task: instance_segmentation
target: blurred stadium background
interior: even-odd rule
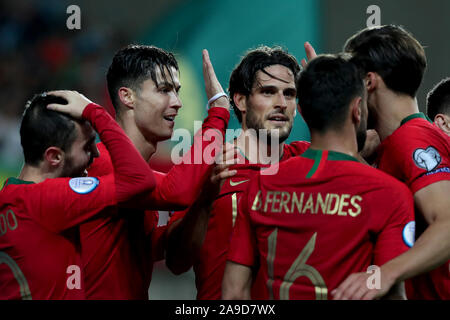
[[[201,64],[201,49],[208,48],[218,77],[224,88],[228,88],[228,78],[232,69],[246,50],[261,44],[284,46],[300,60],[305,57],[303,43],[310,40],[318,53],[340,51],[345,40],[356,31],[365,27],[369,16],[366,12],[369,5],[378,5],[381,10],[381,24],[392,23],[402,25],[412,32],[427,49],[428,69],[418,96],[419,106],[424,113],[426,94],[436,82],[450,74],[448,59],[450,55],[450,43],[447,39],[447,33],[450,29],[450,0],[398,0],[394,1],[354,0],[286,0],[280,1],[258,0],[132,0],[116,2],[103,0],[89,1],[43,0],[0,0],[0,184],[8,177],[17,175],[23,163],[19,135],[20,116],[27,100],[35,93],[53,89],[71,89],[80,91],[92,100],[111,108],[106,88],[105,75],[112,57],[119,48],[130,43],[153,44],[175,53],[180,64],[183,106],[176,121],[176,128],[184,128],[193,131],[193,120],[202,120],[206,114]],[[150,299],[195,299],[194,277],[192,272],[176,277],[170,274],[162,263],[156,264],[150,291]],[[170,168],[170,152],[173,141],[160,145],[152,164],[155,168],[166,171]],[[66,26],[67,6],[77,4],[81,10],[81,30],[69,30]],[[310,135],[301,118],[297,117],[290,140],[308,140]],[[239,127],[236,118],[232,117],[231,128]]]

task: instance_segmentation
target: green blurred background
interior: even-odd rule
[[[193,121],[203,119],[206,114],[201,65],[201,49],[208,49],[222,87],[227,88],[229,74],[246,50],[262,44],[284,46],[300,60],[305,57],[303,43],[309,40],[318,52],[338,52],[347,38],[360,29],[364,28],[370,15],[366,11],[370,5],[377,5],[381,11],[381,24],[393,23],[402,25],[412,32],[426,48],[429,66],[417,98],[423,112],[426,94],[436,82],[450,74],[448,59],[450,55],[450,43],[447,39],[447,33],[450,29],[450,0],[421,1],[417,0],[376,1],[356,0],[286,0],[278,1],[260,0],[256,1],[216,0],[132,0],[117,2],[102,0],[90,1],[42,0],[0,1],[0,184],[7,177],[17,175],[22,165],[22,157],[18,132],[21,114],[26,101],[35,93],[53,89],[72,89],[80,91],[93,100],[107,107],[111,107],[106,89],[105,74],[114,53],[121,47],[130,43],[152,44],[174,52],[180,64],[183,106],[176,120],[176,128],[193,129]],[[156,267],[150,291],[151,299],[190,299],[196,297],[192,272],[176,277],[169,274],[161,262]],[[158,152],[152,161],[155,168],[166,170],[170,167],[170,152],[173,141],[159,145]],[[66,13],[67,7],[74,4],[81,8],[81,30],[68,30],[65,23],[70,14]],[[309,140],[309,133],[301,117],[297,116],[290,140]],[[230,128],[238,128],[237,120],[233,115]]]

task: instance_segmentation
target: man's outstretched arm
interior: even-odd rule
[[[450,259],[450,198],[447,191],[450,190],[450,180],[445,180],[434,183],[416,192],[414,196],[414,201],[417,208],[423,215],[429,225],[422,235],[418,238],[414,245],[411,249],[381,266],[381,289],[369,289],[365,282],[367,278],[359,274],[350,275],[333,293],[335,299],[356,299],[356,291],[364,299],[373,299],[378,298],[386,294],[394,284],[434,269],[438,267]]]
[[[189,270],[197,258],[206,235],[210,213],[212,205],[218,194],[220,189],[220,185],[222,181],[236,174],[236,170],[229,170],[231,163],[216,166],[211,177],[211,181],[205,185],[199,197],[183,216],[169,225],[168,229],[166,253],[166,265],[174,274],[180,274]],[[225,163],[234,161],[237,152],[233,145],[227,144],[224,153]]]

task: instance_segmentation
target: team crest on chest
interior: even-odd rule
[[[99,183],[99,179],[92,177],[82,177],[80,178],[74,178],[70,179],[69,184],[70,188],[75,192],[79,194],[86,194],[91,192],[96,189]]]
[[[414,151],[413,155],[413,159],[415,163],[418,167],[427,171],[430,171],[436,168],[441,162],[441,157],[439,153],[434,147],[430,146],[428,148],[424,150],[424,149],[419,148]]]

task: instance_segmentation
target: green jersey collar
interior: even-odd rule
[[[328,155],[327,160],[338,161],[354,161],[359,162],[357,159],[347,154],[346,154],[339,152],[327,150],[328,151]],[[315,160],[317,159],[321,160],[322,156],[324,150],[320,150],[308,148],[301,156],[304,157]]]
[[[402,120],[400,126],[404,125],[407,122],[413,119],[418,118],[422,118],[432,123],[431,119],[423,113],[421,112],[417,113],[415,113],[410,115]]]
[[[7,179],[4,185],[4,186],[8,185],[12,185],[29,184],[34,184],[34,182],[21,180],[17,178],[11,177]]]

